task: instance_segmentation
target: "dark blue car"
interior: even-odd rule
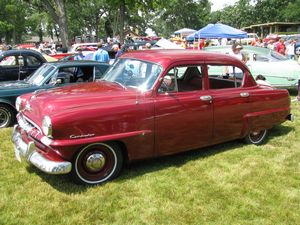
[[[31,74],[40,67],[43,63],[47,62],[47,61],[40,52],[33,50],[22,49],[18,50],[13,50],[5,51],[0,54],[0,81],[22,80],[29,76]]]

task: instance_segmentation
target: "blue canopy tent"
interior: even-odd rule
[[[198,38],[202,38],[206,39],[207,38],[211,39],[216,38],[246,38],[247,36],[247,32],[234,28],[230,26],[219,23],[215,24],[209,24],[203,28],[196,32],[188,36],[187,35],[187,40],[194,40]]]

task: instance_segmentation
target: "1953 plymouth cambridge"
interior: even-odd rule
[[[256,84],[247,67],[241,62],[230,56],[196,51],[178,50],[149,50],[128,53],[119,58],[106,73],[103,79],[96,82],[64,87],[20,96],[16,102],[18,124],[14,128],[12,139],[14,143],[16,157],[20,161],[22,157],[44,172],[52,174],[61,174],[70,173],[76,182],[87,184],[100,184],[117,176],[125,162],[173,154],[236,139],[245,139],[247,143],[260,144],[265,140],[268,129],[294,117],[290,113],[290,99],[287,91]]]

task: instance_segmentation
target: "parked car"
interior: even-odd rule
[[[205,52],[182,50],[146,50],[127,53],[119,58],[106,73],[102,80],[88,84],[84,84],[59,88],[37,93],[26,94],[19,97],[16,104],[18,111],[18,124],[14,128],[12,139],[15,147],[16,158],[20,160],[23,157],[42,171],[52,174],[63,174],[70,173],[76,182],[87,184],[99,184],[112,179],[117,176],[125,162],[173,154],[237,139],[245,139],[248,143],[261,144],[266,138],[267,131],[274,126],[292,118],[290,111],[290,103],[289,94],[287,90],[257,85],[250,72],[243,63],[231,56]],[[229,77],[219,75],[214,73],[214,67],[226,67],[238,68],[243,75],[236,77],[234,73]]]
[[[247,64],[253,76],[255,77],[258,75],[263,75],[270,84],[275,87],[282,88],[296,88],[298,84],[298,79],[300,76],[300,66],[295,60],[291,60],[275,51],[265,48],[249,46],[243,46],[243,50],[241,52],[246,55],[248,59]],[[204,49],[205,51],[222,53],[227,54],[231,51],[231,46],[218,46],[214,47],[208,47]]]
[[[32,92],[43,89],[48,89],[52,88],[76,83],[80,82],[84,82],[93,81],[102,77],[102,76],[109,66],[108,64],[98,62],[94,61],[70,61],[58,62],[53,63],[46,63],[37,70],[27,79],[20,81],[0,82],[0,128],[11,126],[15,120],[15,118],[17,111],[15,108],[15,102],[17,97],[23,94]]]
[[[48,61],[43,57],[43,55],[37,51],[33,50],[24,49],[20,49],[18,50],[11,50],[5,51],[0,54],[0,81],[23,80],[37,69],[44,63]]]
[[[242,44],[250,45],[253,41],[258,41],[259,39],[258,35],[255,33],[247,33],[247,38],[240,39]]]

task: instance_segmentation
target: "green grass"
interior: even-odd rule
[[[292,110],[296,117],[295,123],[287,122],[271,130],[266,144],[261,146],[245,145],[238,141],[223,144],[178,155],[140,162],[125,167],[119,177],[113,181],[100,186],[88,187],[73,184],[65,175],[55,176],[45,174],[24,162],[20,163],[15,160],[13,149],[10,139],[12,129],[0,129],[0,224],[6,225],[13,224],[26,224],[30,225],[39,224],[82,224],[86,225],[95,224],[220,224],[228,225],[239,224],[260,224],[264,225],[283,224],[300,224],[300,119],[300,102],[292,102]]]

